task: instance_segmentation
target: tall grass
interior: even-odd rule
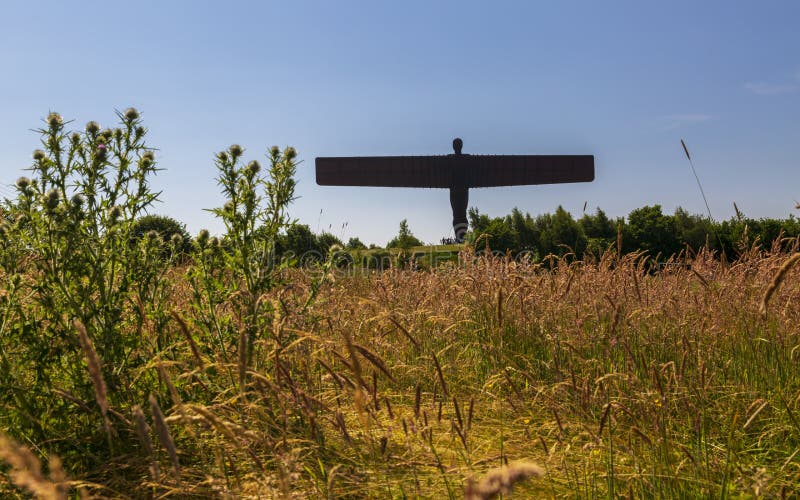
[[[108,452],[105,464],[83,469],[82,460],[64,461],[70,475],[108,487],[94,491],[99,495],[172,493],[250,495],[461,497],[465,486],[475,498],[477,479],[490,469],[520,460],[536,462],[545,470],[544,476],[517,485],[514,490],[525,495],[598,497],[616,494],[651,497],[789,495],[798,481],[800,381],[797,372],[800,281],[795,270],[786,270],[781,287],[773,292],[765,317],[759,310],[764,293],[788,256],[753,251],[731,266],[722,265],[704,253],[691,262],[691,270],[678,265],[656,275],[648,274],[639,257],[607,255],[594,262],[557,261],[551,270],[494,257],[473,258],[464,253],[460,266],[427,272],[397,270],[365,276],[339,276],[321,287],[314,305],[304,308],[314,282],[307,274],[289,270],[283,277],[292,286],[272,290],[260,300],[276,304],[268,313],[269,334],[255,339],[252,360],[242,368],[241,342],[233,338],[216,348],[212,338],[193,348],[183,328],[193,337],[200,334],[185,272],[172,275],[171,303],[186,325],[173,322],[158,361],[137,376],[162,368],[162,396],[135,409],[133,422],[112,421],[116,440],[139,434],[127,453]],[[226,320],[239,329],[233,296],[220,302]],[[109,413],[131,414],[116,404],[111,388]],[[143,422],[143,407],[152,407],[153,425]],[[96,426],[103,427],[102,412],[93,412]],[[170,397],[170,382],[178,394]]]

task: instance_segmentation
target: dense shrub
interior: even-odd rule
[[[192,240],[184,224],[171,217],[162,215],[146,215],[133,222],[131,229],[132,241],[137,244],[146,237],[150,231],[156,231],[163,241],[168,241],[172,242],[177,250],[184,255],[190,253],[192,249]]]

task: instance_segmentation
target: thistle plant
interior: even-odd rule
[[[165,295],[163,276],[168,263],[156,250],[156,242],[137,246],[130,244],[130,223],[156,201],[159,193],[151,191],[148,180],[157,170],[154,150],[145,144],[146,130],[135,108],[117,113],[118,127],[104,130],[93,120],[81,131],[70,131],[59,113],[50,113],[40,129],[41,147],[33,152],[29,175],[16,181],[17,196],[6,209],[13,222],[2,225],[2,272],[8,276],[0,326],[0,363],[4,364],[0,381],[0,392],[13,399],[13,404],[4,404],[0,414],[4,426],[11,421],[24,437],[45,440],[58,436],[81,440],[93,434],[93,418],[68,398],[92,402],[95,396],[74,324],[83,324],[102,368],[110,397],[120,404],[141,400],[149,380],[146,376],[134,382],[134,370],[149,358],[141,337],[121,334],[126,327],[141,330],[147,318],[159,320]],[[69,397],[55,397],[54,388]],[[45,418],[59,412],[61,419]],[[73,419],[68,430],[59,428]]]
[[[245,290],[256,297],[273,286],[275,278],[274,246],[277,234],[291,223],[287,212],[288,206],[294,198],[296,159],[296,151],[290,147],[281,152],[277,146],[273,146],[268,153],[270,167],[267,175],[263,174],[260,163],[254,160],[245,164],[241,159],[244,151],[241,146],[234,144],[228,150],[217,154],[216,163],[219,173],[217,180],[227,201],[223,207],[210,210],[226,224],[226,238],[229,248],[227,267],[241,280]]]
[[[208,338],[207,347],[216,346],[215,353],[229,361],[229,347],[237,345],[238,354],[245,367],[253,355],[253,343],[260,332],[269,331],[272,302],[258,299],[277,284],[278,271],[283,267],[275,258],[275,243],[278,233],[293,223],[288,214],[288,208],[294,197],[296,161],[296,151],[290,147],[282,151],[276,146],[271,148],[267,154],[269,168],[264,171],[258,161],[243,162],[244,148],[236,144],[217,154],[215,160],[218,171],[217,181],[226,200],[222,207],[208,210],[224,222],[226,233],[222,239],[211,237],[207,230],[201,231],[195,240],[195,258],[189,272],[195,318]],[[230,301],[235,309],[234,317],[219,314],[220,305]]]

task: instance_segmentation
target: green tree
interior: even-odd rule
[[[349,250],[361,250],[367,248],[365,244],[357,237],[351,237],[346,244],[346,248]]]
[[[539,246],[543,256],[548,254],[563,255],[571,249],[580,258],[587,247],[587,239],[581,227],[563,207],[559,206],[554,214],[536,217],[536,224],[539,230]]]
[[[539,241],[539,235],[533,220],[529,213],[523,214],[519,209],[515,207],[510,216],[510,221],[511,229],[516,233],[517,243],[516,248],[520,250],[533,250],[537,249]]]
[[[332,246],[337,245],[340,247],[344,246],[343,242],[339,238],[332,234],[328,232],[324,232],[317,236],[317,245],[321,252],[326,255],[329,250]]]
[[[662,258],[666,258],[680,251],[681,245],[676,230],[674,218],[663,214],[660,204],[636,209],[630,212],[626,226],[627,230],[624,241],[624,251],[646,250],[652,258],[660,254]]]
[[[486,232],[486,230],[491,222],[491,219],[486,214],[480,214],[477,208],[471,207],[468,212],[469,224],[471,231],[471,237],[473,241],[482,234]]]
[[[161,238],[165,242],[170,242],[174,249],[183,254],[187,254],[191,252],[192,248],[192,241],[191,237],[186,229],[185,225],[173,218],[162,215],[145,215],[134,221],[131,227],[131,236],[132,242],[137,243],[143,239],[149,231],[155,231]]]
[[[694,214],[690,214],[682,208],[678,207],[673,216],[676,234],[680,243],[687,246],[696,252],[708,244],[711,249],[719,250],[719,244],[713,222],[707,218]]]
[[[298,258],[310,252],[319,252],[316,237],[311,231],[308,225],[300,224],[294,224],[286,229],[285,234],[279,239],[280,243],[277,252],[283,255],[289,253]]]
[[[607,249],[615,244],[619,225],[625,222],[621,220],[615,222],[608,218],[604,211],[598,207],[594,215],[584,214],[578,222],[587,238],[587,251],[597,256],[602,255]]]
[[[393,248],[408,249],[415,246],[421,246],[424,244],[413,235],[408,226],[407,220],[405,219],[400,222],[398,235],[387,243],[387,248]]]
[[[491,250],[498,252],[507,253],[507,252],[514,253],[519,249],[519,239],[517,234],[514,230],[509,222],[506,218],[493,218],[483,232],[481,237],[488,238],[486,242]],[[481,240],[478,250],[484,248],[485,241]]]

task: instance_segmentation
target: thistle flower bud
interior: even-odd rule
[[[46,158],[46,154],[44,151],[40,149],[36,149],[33,153],[33,159],[37,161],[40,161]]]
[[[93,121],[89,121],[86,125],[85,129],[88,133],[93,135],[98,133],[100,130],[100,126],[97,122]]]
[[[111,223],[112,224],[116,223],[119,218],[123,215],[123,211],[121,207],[117,205],[111,208],[108,213],[109,219]]]
[[[128,120],[132,121],[138,119],[139,117],[139,112],[134,108],[132,107],[127,109],[124,113],[124,117]]]
[[[215,249],[220,247],[220,242],[219,238],[215,237],[212,237],[209,241],[210,246]]]
[[[135,137],[138,138],[142,137],[146,132],[146,128],[142,126],[137,126],[135,129]]]
[[[276,145],[275,145],[271,147],[270,151],[270,155],[275,158],[277,158],[280,154],[280,150],[278,146]]]
[[[249,175],[252,176],[256,175],[260,170],[261,168],[260,163],[257,161],[253,160],[247,164],[246,170]]]
[[[296,151],[293,147],[289,147],[285,150],[284,154],[285,158],[289,160],[293,160],[297,155]]]
[[[16,184],[18,188],[23,190],[28,187],[31,183],[31,180],[28,178],[23,176],[19,178],[16,182]]]
[[[115,128],[113,131],[113,137],[118,141],[120,141],[122,139],[123,133],[122,129],[118,128]]]
[[[150,165],[151,164],[155,161],[155,157],[153,152],[151,151],[147,151],[143,153],[141,158],[143,163],[146,165]]]
[[[183,238],[180,234],[176,233],[175,233],[171,236],[170,240],[171,244],[176,247],[181,246],[183,242]]]
[[[70,135],[70,139],[72,143],[76,145],[80,142],[81,138],[80,134],[76,133],[78,132],[74,132]]]
[[[242,155],[243,153],[243,149],[240,145],[236,144],[234,144],[230,146],[229,151],[232,157],[235,159]]]
[[[224,211],[229,213],[233,213],[235,207],[233,202],[232,201],[228,201],[224,204],[223,209]]]
[[[51,211],[55,209],[58,205],[60,196],[58,191],[55,189],[51,189],[44,195],[44,199],[43,201],[46,208]]]
[[[207,245],[210,235],[209,231],[205,229],[202,229],[198,234],[196,240],[200,247],[203,248]]]
[[[98,159],[103,160],[106,158],[107,148],[106,144],[100,143],[97,145],[96,156]]]
[[[74,208],[79,209],[82,207],[85,202],[85,198],[80,194],[75,194],[71,199],[71,204],[72,204]]]
[[[219,160],[222,162],[226,162],[228,161],[228,157],[227,153],[223,151],[224,152],[219,152],[217,155],[218,160]]]
[[[47,116],[46,121],[49,126],[54,129],[59,127],[63,124],[63,120],[60,114],[56,112],[52,112]]]
[[[146,240],[150,243],[160,243],[161,238],[159,232],[155,230],[149,230],[144,235]]]

